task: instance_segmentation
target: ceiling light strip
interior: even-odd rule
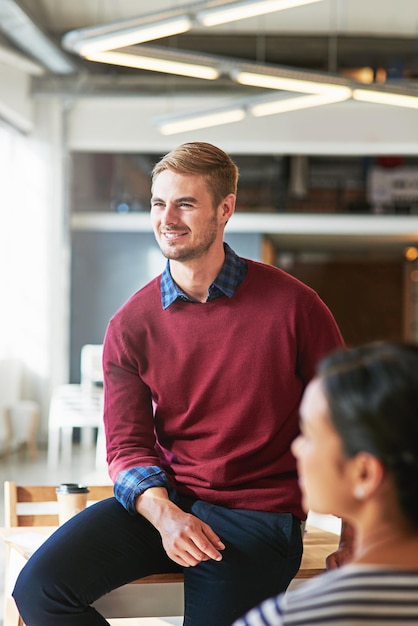
[[[79,40],[74,46],[81,56],[86,58],[95,53],[142,43],[187,32],[191,28],[192,24],[191,19],[185,15],[181,15],[171,19],[163,20],[142,26],[133,28],[122,29],[106,35],[101,35]]]
[[[197,12],[196,19],[204,26],[209,27],[249,18],[258,16],[295,7],[315,3],[323,0],[244,0],[210,8]]]
[[[356,100],[418,109],[418,96],[379,90],[359,89],[356,84],[339,82],[338,78],[296,70],[292,71],[272,66],[268,74],[269,68],[266,64],[253,65],[240,63],[232,59],[228,60],[213,56],[207,59],[207,64],[193,62],[196,56],[190,55],[188,61],[186,52],[182,52],[182,59],[170,59],[169,51],[141,54],[114,50],[136,44],[186,32],[191,28],[196,19],[206,26],[210,26],[318,2],[323,0],[237,0],[202,9],[202,3],[159,14],[150,15],[144,20],[132,20],[71,31],[63,37],[63,46],[93,61],[158,72],[209,80],[215,80],[223,73],[227,73],[239,84],[266,89],[307,94],[318,98],[295,99],[293,106],[282,99],[276,103],[276,112],[293,110],[335,102],[340,102],[351,97]],[[271,102],[257,105],[254,110],[260,115],[273,114],[274,106]]]
[[[339,93],[316,94],[287,98],[283,98],[276,100],[254,104],[249,106],[249,111],[256,117],[266,116],[299,110],[341,102],[350,98],[351,94],[351,90],[347,88],[342,87]]]
[[[160,132],[164,135],[168,135],[216,126],[233,123],[243,120],[246,114],[244,107],[238,107],[236,108],[231,108],[220,111],[207,112],[203,112],[192,114],[178,118],[171,118],[164,122],[163,121],[157,122]]]
[[[355,89],[353,91],[353,99],[358,101],[367,102],[375,104],[382,104],[394,106],[418,109],[418,94],[415,96],[413,95],[390,92],[383,90],[379,91],[377,90]]]
[[[282,97],[275,100],[255,97],[241,99],[235,106],[229,105],[223,108],[195,112],[180,116],[176,115],[156,118],[153,121],[163,135],[168,135],[211,127],[236,122],[243,120],[249,111],[254,117],[259,117],[293,111],[340,102],[349,98],[352,90],[342,87],[339,93],[327,94],[315,94],[292,97]]]
[[[89,54],[86,58],[93,61],[134,68],[157,72],[179,75],[207,80],[215,80],[219,78],[220,72],[216,68],[209,66],[168,60],[160,57],[156,58],[149,56],[144,56],[119,52],[106,51]]]
[[[167,37],[189,31],[195,20],[206,26],[239,20],[290,8],[322,1],[323,0],[238,0],[202,10],[203,2],[181,8],[176,11],[166,12],[162,15],[150,14],[142,20],[128,20],[97,26],[73,30],[65,34],[62,40],[64,48],[76,52],[85,57],[92,54]]]
[[[345,89],[346,87],[323,80],[318,76],[318,80],[307,80],[303,78],[290,78],[286,76],[280,76],[280,68],[277,74],[270,74],[242,71],[239,70],[231,72],[231,77],[238,83],[244,85],[263,88],[304,93],[312,94],[331,93],[335,90]],[[306,74],[306,72],[301,72],[301,76]]]

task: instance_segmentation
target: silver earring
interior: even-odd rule
[[[354,497],[360,500],[362,500],[365,496],[365,492],[364,487],[363,487],[360,485],[356,485],[356,486],[354,489]]]

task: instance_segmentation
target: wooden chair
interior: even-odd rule
[[[58,507],[56,497],[55,486],[19,486],[15,482],[5,481],[4,486],[5,529],[1,532],[7,543],[4,615],[4,626],[24,626],[11,594],[18,573],[29,556],[28,551],[17,543],[13,543],[10,538],[18,528],[21,533],[35,527],[46,534],[58,525]],[[121,618],[173,616],[183,615],[183,574],[170,574],[150,575],[113,591],[99,599],[94,605],[106,618]],[[89,486],[88,505],[113,495],[113,485]],[[14,554],[13,567],[11,567],[12,551]]]
[[[4,498],[5,524],[6,528],[23,527],[46,526],[58,526],[58,507],[56,495],[56,487],[52,485],[32,486],[18,486],[15,482],[7,481],[4,484]],[[112,485],[104,485],[100,486],[89,486],[88,504],[113,496],[113,489]]]
[[[29,555],[9,539],[13,531],[23,531],[36,526],[40,532],[47,532],[58,525],[58,508],[56,498],[55,486],[19,486],[14,482],[7,481],[4,485],[5,503],[5,522],[6,528],[2,529],[3,536],[6,540],[8,552],[6,559],[6,582],[4,626],[24,626],[11,595],[11,591],[18,572],[7,572],[11,551],[20,552],[21,561],[20,569]],[[133,618],[169,616],[178,616],[183,614],[183,574],[157,574],[140,579],[113,591],[99,599],[94,605],[106,618]],[[295,582],[317,575],[325,569],[325,558],[337,547],[339,536],[309,526],[304,536],[304,553],[300,569],[295,578]],[[113,485],[89,486],[88,505],[113,495]],[[141,622],[125,620],[132,626]]]

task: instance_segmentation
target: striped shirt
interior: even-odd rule
[[[352,564],[323,574],[282,595],[266,600],[239,620],[235,622],[233,626],[379,626],[385,625],[389,626],[418,625],[418,570],[412,571],[390,569],[376,566],[356,565]]]

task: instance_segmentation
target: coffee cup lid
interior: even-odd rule
[[[56,489],[56,493],[66,494],[79,493],[89,493],[89,488],[85,485],[80,484],[76,483],[61,483]]]

